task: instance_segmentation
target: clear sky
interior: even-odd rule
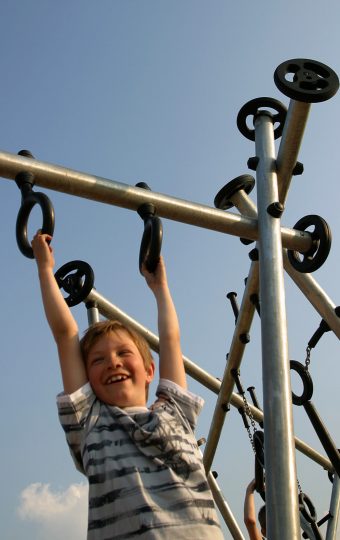
[[[309,58],[323,62],[340,74],[339,1],[270,0],[228,2],[220,0],[58,0],[2,0],[0,23],[1,84],[0,89],[0,149],[14,154],[27,147],[38,159],[132,185],[143,180],[160,193],[212,206],[217,191],[232,178],[248,172],[247,159],[254,154],[254,144],[243,137],[236,127],[237,112],[250,99],[269,95],[288,105],[290,100],[277,90],[272,76],[279,63],[292,58]],[[55,395],[62,389],[56,351],[43,315],[34,261],[23,257],[16,246],[15,225],[21,195],[14,182],[4,179],[0,181],[1,301],[0,321],[2,330],[1,379],[1,444],[0,535],[5,540],[83,539],[86,531],[86,480],[74,469],[56,416]],[[163,254],[167,264],[169,280],[180,319],[184,354],[215,377],[222,377],[234,327],[234,317],[225,294],[236,290],[240,303],[250,264],[247,248],[237,238],[164,219]],[[56,268],[78,258],[90,263],[95,273],[97,291],[156,333],[156,312],[154,302],[138,270],[138,257],[143,225],[137,213],[43,189],[53,202],[56,216],[55,239]],[[334,240],[328,260],[313,276],[337,306],[340,302],[338,274],[340,259],[339,173],[339,140],[340,94],[328,101],[312,106],[299,157],[305,168],[304,174],[293,179],[282,223],[289,228],[306,214],[318,214],[328,221]],[[225,497],[243,532],[242,508],[245,489],[253,475],[254,457],[239,412],[233,408],[227,416],[213,468]],[[340,446],[339,417],[339,348],[337,338],[329,331],[312,352],[313,401],[336,444]],[[321,318],[287,276],[286,293],[290,358],[304,362],[306,346]],[[328,510],[332,488],[325,470],[298,453],[298,479],[313,502],[320,519]],[[253,385],[262,404],[260,326],[256,316],[241,370],[244,388]],[[197,431],[197,437],[207,437],[216,397],[190,379],[189,387],[207,400]],[[296,434],[321,453],[325,454],[303,410],[294,411]],[[82,332],[87,325],[85,307],[73,309]],[[39,210],[34,210],[29,226],[30,237],[41,224]]]

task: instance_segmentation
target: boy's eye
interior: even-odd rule
[[[104,358],[102,357],[96,357],[91,360],[91,364],[94,365],[102,363],[104,360]]]
[[[126,349],[119,351],[118,354],[120,356],[125,356],[130,354],[130,351]]]

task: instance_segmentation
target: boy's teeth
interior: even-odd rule
[[[108,383],[111,383],[124,380],[128,378],[127,377],[126,375],[119,375],[111,377],[108,381]]]

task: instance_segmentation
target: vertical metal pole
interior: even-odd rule
[[[263,402],[265,441],[266,497],[267,533],[269,540],[296,540],[300,538],[300,530],[297,491],[297,481],[293,432],[293,425],[286,318],[283,272],[282,247],[280,233],[280,219],[274,216],[275,209],[271,205],[278,201],[278,191],[272,118],[265,111],[258,114],[255,120],[256,152],[259,161],[256,173],[257,179],[259,243],[262,356]]]
[[[339,513],[340,509],[340,480],[338,474],[334,473],[333,487],[332,492],[330,507],[330,513],[332,517],[329,519],[327,527],[326,540],[336,540]]]

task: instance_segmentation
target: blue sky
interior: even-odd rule
[[[274,68],[290,58],[309,58],[321,61],[340,73],[339,5],[336,0],[312,4],[306,0],[239,2],[188,0],[76,0],[1,1],[0,35],[1,77],[0,102],[1,117],[0,149],[14,154],[27,147],[38,159],[132,185],[144,180],[156,192],[212,206],[217,191],[232,178],[248,172],[247,159],[254,154],[254,144],[242,136],[236,126],[237,113],[248,100],[261,96],[272,96],[288,105],[289,99],[278,91],[273,80]],[[1,460],[0,521],[1,537],[7,540],[38,540],[64,537],[82,539],[86,525],[86,489],[83,478],[74,469],[56,416],[55,395],[62,389],[56,353],[42,310],[34,261],[22,257],[15,242],[15,224],[21,196],[14,182],[4,179],[0,183],[0,220],[2,305],[0,320],[3,333],[1,363]],[[164,234],[163,253],[180,320],[184,354],[215,377],[222,376],[233,333],[234,317],[225,295],[233,289],[241,300],[250,264],[247,247],[234,237],[163,219]],[[53,202],[56,216],[55,238],[56,269],[70,260],[83,259],[94,267],[97,291],[153,331],[157,331],[155,303],[138,271],[138,256],[143,226],[137,213],[43,189]],[[334,239],[328,260],[313,276],[337,306],[339,302],[340,220],[338,209],[338,174],[340,98],[338,94],[329,101],[312,106],[299,157],[305,168],[304,174],[293,179],[282,223],[291,228],[304,214],[319,214],[328,222]],[[243,531],[242,512],[245,489],[253,474],[253,452],[238,412],[232,409],[227,417],[214,465],[223,494]],[[313,401],[339,447],[339,350],[337,338],[329,331],[312,352]],[[306,344],[320,323],[320,317],[287,276],[286,295],[290,357],[304,362]],[[298,476],[302,487],[312,500],[320,518],[328,511],[332,487],[325,472],[317,465],[298,454]],[[262,403],[260,325],[255,317],[241,372],[244,387],[254,385]],[[207,400],[196,435],[207,437],[216,397],[191,380],[189,386]],[[294,411],[296,435],[324,454],[303,410]],[[73,310],[82,331],[86,327],[86,311],[82,305]],[[38,209],[33,210],[29,226],[30,237],[41,222]]]

